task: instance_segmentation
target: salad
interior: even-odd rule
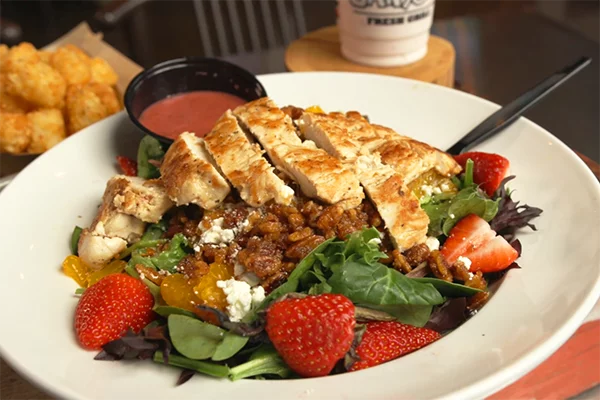
[[[121,173],[109,180],[96,218],[89,228],[75,227],[71,240],[72,253],[63,261],[63,271],[80,285],[74,320],[75,335],[82,348],[97,351],[95,360],[149,360],[182,370],[178,385],[199,374],[232,379],[276,379],[323,376],[365,369],[398,358],[433,343],[477,313],[490,297],[489,286],[515,267],[522,247],[515,235],[520,228],[536,229],[531,223],[543,210],[516,202],[508,185],[515,176],[507,176],[510,162],[498,154],[472,152],[453,157],[437,149],[372,123],[359,113],[326,113],[319,108],[278,107],[266,97],[225,113],[204,139],[185,132],[167,149],[149,135],[141,140],[136,161],[117,156]]]

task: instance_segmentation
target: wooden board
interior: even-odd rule
[[[344,58],[341,53],[337,26],[331,26],[314,31],[291,43],[286,51],[285,62],[288,69],[293,72],[318,71],[337,71],[370,73],[397,76],[433,83],[453,88],[454,84],[455,50],[453,46],[449,41],[434,35],[430,36],[427,55],[422,59],[412,64],[399,67],[391,67],[387,68],[366,66],[354,63]]]

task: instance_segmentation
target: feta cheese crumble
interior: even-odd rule
[[[457,259],[457,261],[462,262],[462,263],[465,267],[469,271],[472,264],[472,261],[468,258],[463,256],[459,256]]]
[[[438,239],[434,237],[427,237],[427,238],[425,242],[426,246],[428,247],[430,251],[439,250],[440,246],[440,243]]]
[[[201,243],[216,244],[218,245],[223,243],[226,244],[231,242],[235,237],[235,231],[232,229],[224,229],[223,226],[224,218],[220,217],[212,221],[212,226],[207,230],[202,233],[200,240]]]
[[[422,185],[421,188],[420,188],[423,193],[424,196],[431,196],[433,192],[433,187],[430,185]]]
[[[368,241],[369,245],[370,244],[380,245],[382,242],[380,238],[373,238]]]
[[[228,305],[226,309],[230,319],[233,322],[238,322],[249,313],[252,308],[258,305],[264,300],[265,296],[264,288],[260,286],[252,287],[247,283],[233,278],[225,281],[217,281],[217,287],[221,288],[227,297],[226,298]]]

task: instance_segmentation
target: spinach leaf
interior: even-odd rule
[[[361,304],[362,307],[368,308],[385,312],[396,318],[397,321],[414,326],[421,327],[425,325],[428,321],[432,312],[433,306],[429,305],[383,305]]]
[[[174,354],[170,354],[167,363],[172,366],[188,369],[207,375],[215,377],[227,377],[231,370],[225,365],[218,364],[211,362],[195,360],[192,360],[185,357]],[[166,363],[161,352],[158,351],[154,353],[153,360],[158,363]]]
[[[175,314],[171,314],[168,318],[168,325],[170,338],[175,349],[185,357],[196,360],[201,360],[210,358],[214,355],[218,345],[222,342],[225,332],[223,329],[208,323],[187,316]]]
[[[423,277],[421,278],[410,278],[422,283],[428,283],[434,286],[443,296],[452,297],[469,297],[475,294],[484,291],[476,288],[469,287],[459,284],[450,282],[435,278]]]
[[[473,186],[461,190],[451,201],[447,213],[448,217],[443,224],[443,233],[448,236],[450,231],[459,220],[470,214],[476,214],[488,222],[495,216],[498,211],[498,202],[488,199],[480,190]]]
[[[355,303],[364,304],[387,305],[397,305],[402,304],[407,305],[435,305],[443,303],[444,299],[436,289],[430,284],[421,283],[405,276],[401,273],[380,263],[367,264],[363,262],[349,261],[340,267],[334,268],[332,277],[328,281],[332,288],[333,293],[343,294]]]
[[[142,248],[134,250],[128,264],[134,266],[138,264],[141,264],[154,269],[165,270],[171,273],[177,272],[174,269],[181,259],[188,254],[186,250],[187,240],[183,234],[177,233],[166,246],[166,248],[158,254],[153,256],[146,256],[142,254]]]
[[[159,222],[148,226],[140,241],[146,241],[157,240],[161,238],[163,234],[167,229],[167,221],[164,219]]]
[[[182,308],[164,305],[155,304],[153,310],[158,314],[166,318],[173,314],[183,315],[192,318],[196,318],[196,315],[192,312]]]
[[[253,376],[268,374],[269,375],[277,375],[283,378],[289,377],[292,373],[292,372],[274,348],[270,345],[265,344],[257,349],[251,356],[248,361],[235,367],[231,368],[229,378],[233,381]]]
[[[82,228],[78,226],[75,226],[74,230],[73,230],[70,243],[72,255],[78,255],[78,243],[80,236],[82,232]]]
[[[243,320],[245,322],[250,322],[254,320],[256,316],[256,312],[266,309],[273,301],[287,293],[296,292],[299,286],[300,278],[311,269],[317,259],[316,254],[322,253],[333,240],[334,239],[329,239],[318,246],[302,260],[298,264],[289,276],[286,282],[271,292],[255,310],[255,311],[248,314]]]
[[[249,337],[241,336],[231,332],[226,332],[221,343],[217,347],[211,359],[215,361],[220,361],[228,359],[232,357],[236,354],[248,343]]]
[[[228,331],[214,325],[201,321],[195,317],[191,317],[183,313],[175,312],[168,315],[168,325],[171,341],[176,350],[184,356],[190,359],[198,360],[202,360],[210,358],[214,361],[220,361],[228,359],[232,357],[236,354],[245,346],[250,337],[244,337]]]
[[[138,149],[137,158],[137,164],[138,176],[147,179],[151,179],[160,177],[160,172],[158,168],[150,163],[149,160],[162,160],[165,153],[159,141],[151,136],[144,136],[141,141]]]

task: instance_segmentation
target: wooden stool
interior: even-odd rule
[[[341,53],[337,26],[331,26],[314,31],[291,43],[286,51],[285,62],[288,69],[293,72],[320,71],[336,71],[369,73],[398,76],[433,83],[449,87],[454,87],[455,49],[449,41],[434,35],[430,36],[427,55],[422,59],[412,64],[398,67],[391,67],[387,68],[366,66],[354,63],[344,58]]]

